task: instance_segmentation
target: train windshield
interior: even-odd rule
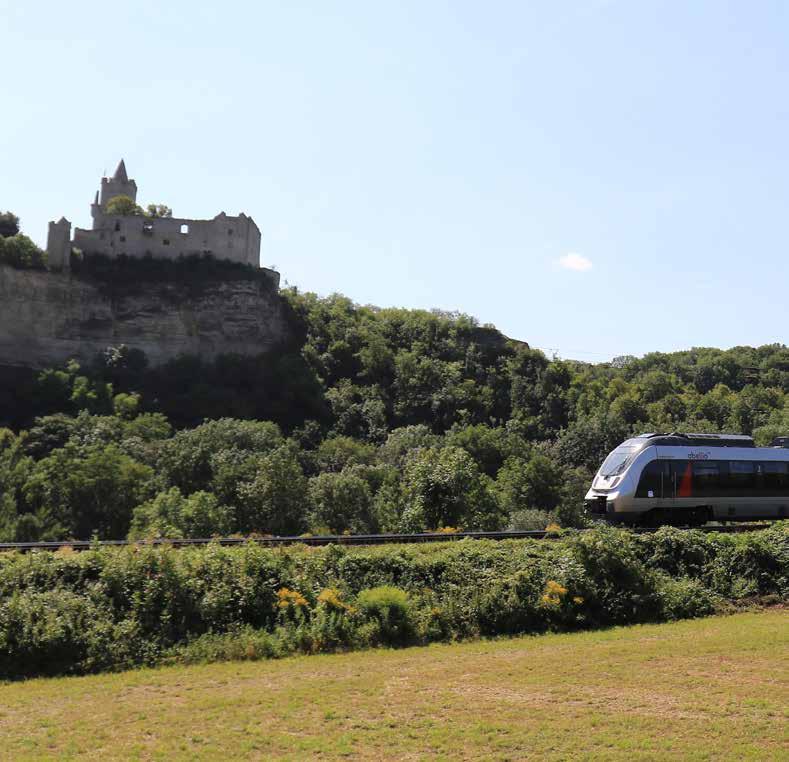
[[[600,469],[600,475],[607,479],[622,474],[636,456],[647,444],[647,440],[642,438],[634,438],[626,441],[609,454]]]

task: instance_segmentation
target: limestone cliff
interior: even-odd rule
[[[195,354],[208,358],[225,353],[258,354],[286,340],[289,332],[283,303],[277,291],[277,276],[227,279],[213,277],[187,283],[149,281],[132,284],[122,278],[111,284],[83,275],[14,269],[0,264],[0,364],[38,368],[58,366],[72,357],[84,363],[109,346],[126,345],[144,351],[151,365],[158,365],[182,353]]]

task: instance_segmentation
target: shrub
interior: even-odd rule
[[[290,646],[283,638],[263,630],[246,626],[224,633],[206,633],[183,645],[176,646],[168,651],[163,658],[165,662],[186,664],[209,663],[224,661],[251,661],[269,658],[278,658],[293,652],[294,648]]]
[[[135,641],[128,622],[113,623],[105,608],[85,596],[66,590],[56,589],[47,591],[23,591],[15,593],[0,604],[0,678],[90,672],[112,667],[129,666],[140,660],[141,654],[132,653]]]
[[[786,597],[789,593],[789,533],[784,522],[770,530],[739,537],[726,535],[716,538],[716,557],[704,573],[709,585],[715,592],[730,598],[742,598],[759,595],[777,594]]]
[[[533,631],[542,631],[545,627],[544,621],[538,611],[538,602],[544,583],[544,576],[541,569],[535,565],[530,568],[519,571],[512,575],[496,581],[489,585],[484,585],[478,604],[478,614],[481,632],[488,635],[501,634],[512,634]]]
[[[335,588],[326,588],[318,595],[316,608],[313,612],[310,630],[312,638],[312,651],[332,651],[347,647],[353,643],[356,632],[354,617],[356,610],[345,601],[341,592]]]
[[[645,561],[648,566],[674,576],[685,576],[698,577],[706,567],[714,553],[714,549],[703,533],[695,531],[686,531],[670,527],[663,527],[653,534],[645,536],[641,544],[646,548]]]
[[[577,594],[585,600],[584,613],[594,624],[605,625],[652,621],[659,618],[661,607],[655,573],[646,567],[639,557],[637,545],[633,534],[624,530],[604,527],[593,531],[581,533],[569,538],[568,545],[573,557],[583,569],[585,578]]]
[[[162,547],[99,548],[79,553],[0,554],[0,677],[80,673],[164,662],[264,658],[298,652],[328,651],[375,644],[398,645],[406,643],[672,619],[705,615],[726,599],[757,595],[786,599],[789,523],[780,524],[767,531],[739,536],[665,532],[647,536],[606,528],[546,541],[455,541],[436,545],[390,546],[356,549],[340,547],[271,549],[255,545],[177,549]],[[667,548],[678,542],[678,565],[672,570]]]
[[[525,508],[515,512],[510,516],[509,529],[521,531],[544,530],[554,519],[554,514],[545,510],[534,508]]]
[[[699,580],[686,578],[675,579],[661,574],[658,584],[658,593],[660,598],[662,619],[673,620],[705,616],[714,613],[716,606],[716,598]]]
[[[375,626],[370,632],[371,642],[391,645],[404,644],[412,638],[414,633],[414,625],[411,614],[411,606],[408,595],[403,589],[388,585],[362,590],[359,594],[356,601],[360,612],[369,622],[374,622]]]

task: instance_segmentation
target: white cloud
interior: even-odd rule
[[[587,258],[577,253],[571,252],[559,258],[558,264],[564,269],[580,272],[588,271],[593,267],[592,262]]]

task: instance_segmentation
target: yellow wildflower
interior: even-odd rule
[[[302,594],[297,591],[291,590],[287,588],[282,588],[277,592],[278,600],[277,604],[279,608],[284,609],[293,606],[297,608],[304,607],[309,604]]]

